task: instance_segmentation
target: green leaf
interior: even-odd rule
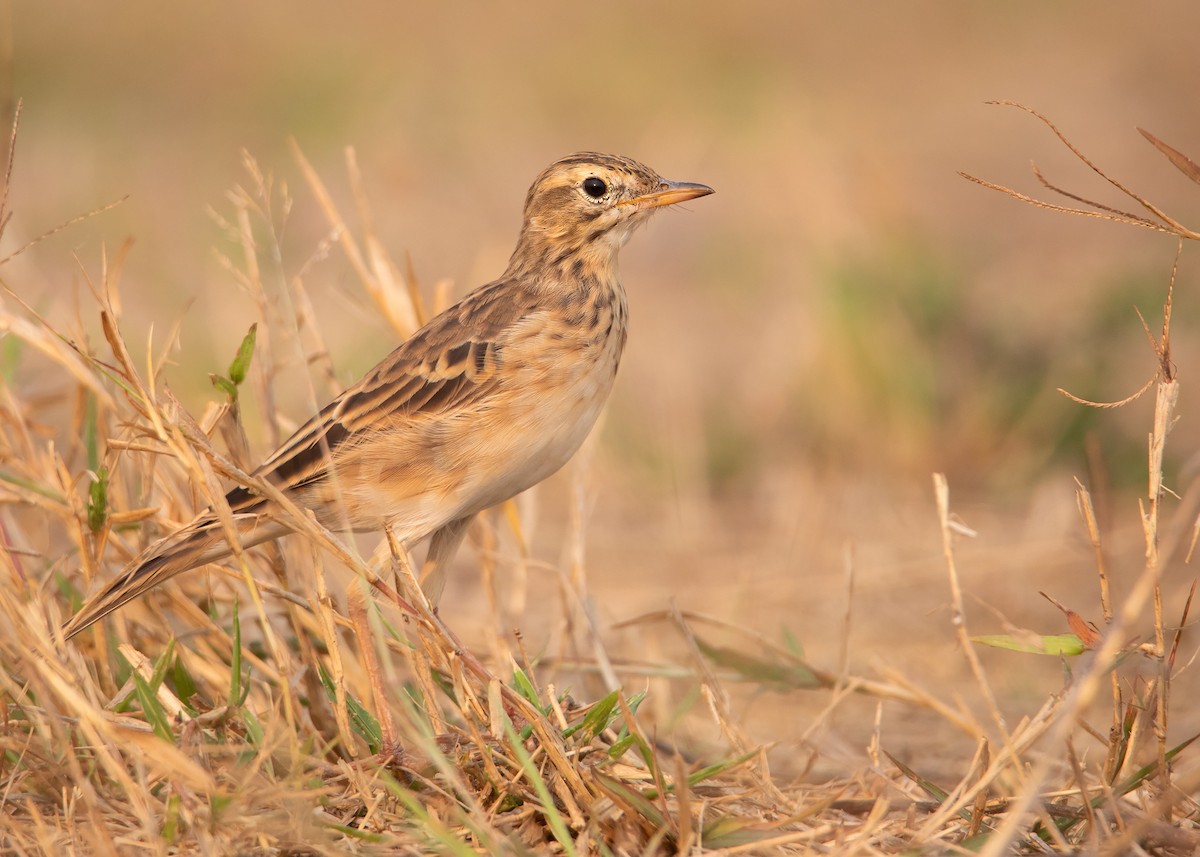
[[[613,759],[619,759],[635,742],[635,736],[631,734],[626,733],[622,735],[609,747],[608,752],[609,757]]]
[[[161,835],[162,839],[169,845],[175,844],[178,834],[179,819],[181,802],[178,792],[172,792],[167,801]]]
[[[0,375],[10,386],[14,380],[23,350],[24,341],[21,337],[9,335],[0,340]]]
[[[87,514],[89,529],[95,534],[104,528],[108,514],[107,492],[109,473],[107,466],[102,466],[94,472],[94,477],[89,489],[89,495],[87,509]]]
[[[115,635],[106,635],[108,643],[108,654],[113,667],[115,682],[117,686],[123,686],[129,679],[133,672],[132,666],[120,651],[118,639]],[[117,706],[117,711],[128,710],[128,707]],[[127,697],[126,706],[132,703],[132,697]]]
[[[538,694],[532,683],[522,669],[518,668],[514,671],[513,678],[513,682],[514,688],[531,703],[541,710],[542,705],[539,699]]]
[[[704,767],[688,775],[688,784],[693,786],[713,777],[726,772],[743,764],[760,754],[757,749],[736,757]]]
[[[728,648],[709,644],[697,636],[696,643],[701,652],[714,663],[737,673],[740,678],[751,681],[779,690],[806,689],[819,689],[831,687],[833,683],[832,679],[819,673],[798,659],[789,663],[766,659]]]
[[[173,744],[175,739],[170,727],[170,720],[162,706],[155,696],[155,691],[151,689],[150,684],[135,670],[132,674],[135,684],[137,699],[147,720],[152,727],[155,734],[165,741]]]
[[[62,494],[32,481],[0,469],[0,481],[7,482],[34,493],[43,496],[60,503],[66,503],[66,497]]]
[[[914,770],[900,761],[888,752],[884,751],[889,760],[906,776],[939,802],[943,802],[949,797],[949,792],[917,774]]]
[[[587,731],[588,737],[594,738],[607,728],[613,720],[618,701],[618,691],[614,691],[595,703],[581,722],[570,727],[563,732],[563,737],[569,737],[582,729]]]
[[[1158,772],[1158,760],[1155,760],[1137,771],[1134,775],[1114,790],[1115,796],[1123,796],[1133,791]],[[1163,754],[1167,763],[1172,762],[1177,755],[1200,737],[1200,735],[1194,735]]]
[[[247,740],[250,746],[260,747],[265,736],[265,731],[260,722],[253,712],[248,709],[243,709],[241,712],[243,724],[246,726]]]
[[[228,370],[229,379],[235,386],[242,384],[246,377],[255,349],[257,323],[253,323],[239,346],[237,353]]]
[[[227,395],[231,400],[237,398],[237,386],[230,380],[214,373],[209,375],[212,385]]]
[[[445,694],[449,700],[457,706],[458,702],[451,677],[444,671],[437,669],[430,669],[430,675],[435,686]]]
[[[347,691],[345,695],[346,708],[351,720],[351,725],[355,732],[366,741],[371,752],[378,753],[382,746],[382,731],[378,722],[364,705],[360,703],[354,696]],[[322,667],[319,673],[320,679],[326,691],[327,697],[332,705],[337,705],[337,695],[333,680],[326,670]]]
[[[785,627],[783,630],[784,642],[785,648],[794,656],[799,659],[804,659],[805,655],[802,643],[798,639],[790,628]]]
[[[617,759],[636,744],[643,757],[647,756],[648,749],[636,733],[631,733],[627,725],[622,727],[617,739],[607,752],[611,759]],[[627,706],[632,714],[636,714],[640,705],[646,697],[646,691],[641,691],[627,701]],[[653,769],[652,761],[649,765]]]
[[[54,573],[53,582],[60,597],[67,602],[69,608],[69,612],[73,614],[79,610],[83,600],[82,595],[79,590],[69,578],[60,571]]]
[[[243,659],[238,600],[235,595],[233,606],[232,629],[232,644],[230,687],[228,698],[228,706],[232,709],[237,709],[244,701],[249,691],[248,687],[243,688],[242,663]]]
[[[354,730],[366,741],[371,753],[379,753],[382,747],[382,731],[379,723],[364,705],[359,702],[352,694],[346,693],[346,700],[347,707]]]
[[[175,641],[172,637],[164,650],[156,660],[149,684],[151,691],[156,693],[161,686],[172,663],[174,654]]]
[[[704,849],[715,849],[730,848],[752,844],[779,835],[779,830],[765,827],[751,819],[727,815],[720,816],[704,825],[701,836],[701,841]]]
[[[233,800],[232,796],[213,794],[209,798],[210,806],[210,813],[213,823],[217,822],[217,818],[226,808],[232,804]]]
[[[639,691],[627,700],[627,705],[631,713],[636,715],[640,706],[647,696],[647,691]]]
[[[596,771],[595,777],[605,789],[612,793],[657,827],[663,827],[664,819],[660,810],[654,803],[641,792],[610,776]]]
[[[423,690],[414,682],[410,681],[406,681],[403,685],[401,692],[412,702],[414,708],[423,714],[427,714],[427,708]]]
[[[172,673],[172,681],[174,692],[184,702],[197,694],[197,687],[194,680],[183,662],[182,658],[176,657],[174,661]]]
[[[95,395],[89,392],[85,398],[85,408],[83,424],[83,441],[87,456],[88,469],[94,472],[98,472],[100,464],[97,404]]]
[[[990,829],[963,840],[958,846],[965,850],[974,853],[980,852],[995,835],[995,831]]]
[[[1058,635],[1023,635],[1019,637],[1012,635],[986,635],[970,637],[972,641],[979,644],[1019,652],[1060,657],[1070,657],[1082,654],[1087,649],[1077,635],[1070,633]]]
[[[704,781],[734,768],[759,755],[759,750],[752,750],[740,756],[710,765],[688,775],[687,779],[689,785],[694,786]],[[658,788],[648,788],[644,793],[647,798],[655,801],[659,796]],[[673,794],[675,790],[675,784],[669,784],[666,789],[668,794]]]

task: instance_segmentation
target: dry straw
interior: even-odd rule
[[[278,237],[295,204],[286,188],[245,158],[247,183],[232,190],[220,219],[239,254],[222,259],[232,280],[254,298],[260,316],[204,413],[194,419],[162,385],[159,373],[175,340],[131,349],[122,326],[119,275],[126,248],[80,269],[94,301],[76,320],[43,319],[21,300],[22,283],[3,278],[2,330],[53,370],[55,395],[29,395],[18,382],[4,386],[0,427],[0,537],[4,539],[0,650],[0,851],[6,854],[772,854],[891,855],[919,847],[937,852],[1190,853],[1200,844],[1194,824],[1200,769],[1165,738],[1177,644],[1159,589],[1162,454],[1178,393],[1169,349],[1170,295],[1156,347],[1158,396],[1144,514],[1147,562],[1123,603],[1111,605],[1100,529],[1083,485],[1078,494],[1100,571],[1104,624],[1093,636],[1079,619],[1081,661],[1069,685],[1032,716],[1010,725],[1000,713],[965,623],[954,544],[968,531],[954,519],[944,478],[935,482],[956,626],[990,718],[986,723],[899,673],[875,679],[852,674],[844,647],[837,670],[816,669],[793,647],[673,606],[627,624],[669,630],[683,643],[681,659],[622,660],[608,651],[587,592],[582,480],[578,485],[568,570],[558,576],[564,655],[535,662],[505,629],[501,599],[493,599],[492,651],[484,658],[465,647],[421,594],[405,551],[386,537],[371,558],[328,532],[263,481],[250,477],[247,433],[275,444],[290,424],[277,407],[276,341],[300,342],[297,364],[311,367],[313,405],[337,389],[333,363],[305,288],[312,263],[335,251],[344,255],[369,301],[401,337],[444,303],[445,284],[427,306],[415,277],[392,262],[378,237],[353,151],[345,159],[360,231],[350,227],[320,176],[293,145],[297,166],[328,229],[307,260],[291,266]],[[878,733],[859,768],[832,782],[782,781],[771,773],[768,752],[743,732],[726,693],[731,682],[829,696],[812,730],[827,726],[841,706],[873,698],[926,709],[978,747],[958,783],[940,787],[920,774],[921,760],[892,761]],[[206,504],[228,519],[222,490],[231,484],[249,485],[277,500],[300,537],[238,555],[206,574],[183,575],[67,645],[58,629],[84,591]],[[703,759],[657,738],[653,719],[639,714],[645,680],[670,675],[695,688],[728,749]],[[494,578],[497,541],[523,544],[516,504],[478,531],[486,581]],[[1113,665],[1132,653],[1152,659],[1156,674],[1131,698]],[[1134,195],[1156,220],[1103,208],[1097,215],[1196,237]],[[1113,695],[1111,727],[1091,728],[1084,719],[1088,700],[1108,685]],[[1155,602],[1155,640],[1137,649],[1133,643],[1143,600]],[[1106,747],[1103,763],[1081,761],[1076,745],[1096,739]],[[14,120],[0,220],[6,226],[17,124]],[[248,433],[241,396],[253,396],[261,417]],[[104,347],[94,349],[80,333],[98,321]],[[1157,750],[1140,769],[1132,761],[1148,740]],[[1193,179],[1195,165],[1154,140]],[[560,689],[563,679],[589,690],[586,699]]]

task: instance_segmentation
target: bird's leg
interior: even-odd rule
[[[419,580],[422,588],[431,605],[436,607],[445,585],[446,570],[449,563],[453,558],[475,516],[472,514],[447,523],[433,533],[431,537],[427,554],[421,569]]]
[[[444,644],[448,644],[446,654],[460,660],[470,673],[489,686],[494,682],[499,687],[503,706],[510,719],[521,728],[537,713],[528,700],[506,683],[498,681],[493,673],[466,647],[442,619],[429,599],[424,599],[425,603],[411,602],[377,576],[370,581],[375,590],[437,635]],[[434,573],[444,573],[444,568],[466,531],[473,515],[452,522],[434,534],[435,539],[445,531],[435,553],[432,543],[430,550],[435,566]],[[394,562],[401,567],[403,574],[397,573],[411,581],[414,576],[404,546],[397,541],[391,529],[385,531]],[[431,565],[427,559],[426,568]]]

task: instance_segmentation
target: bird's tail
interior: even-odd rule
[[[88,599],[80,609],[63,627],[64,635],[68,639],[119,608],[176,575],[199,566],[226,558],[232,554],[224,529],[217,518],[210,512],[202,515],[186,527],[153,544],[105,588]],[[279,536],[286,532],[278,523],[255,515],[239,516],[235,517],[240,544],[248,547]]]

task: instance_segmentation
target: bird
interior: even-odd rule
[[[618,252],[635,230],[659,209],[711,194],[714,189],[699,183],[668,181],[634,159],[594,152],[576,152],[553,163],[538,175],[526,195],[519,239],[502,276],[475,289],[422,326],[366,374],[321,409],[252,472],[333,531],[388,530],[407,548],[429,539],[422,586],[436,604],[445,570],[476,514],[516,496],[561,469],[589,435],[610,394],[627,338],[628,302],[617,271]],[[211,508],[148,547],[63,625],[67,639],[174,576],[232,555],[225,528]],[[249,487],[237,486],[225,495],[239,543],[244,549],[288,534],[292,529],[274,501]]]

